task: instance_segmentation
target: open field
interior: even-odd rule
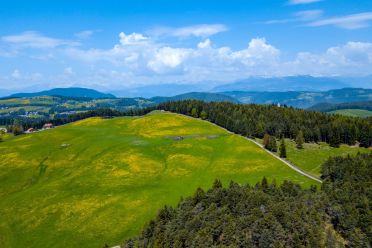
[[[143,117],[128,117],[109,119],[91,118],[46,131],[11,138],[0,144],[0,247],[101,247],[105,242],[113,246],[123,239],[138,233],[146,222],[153,217],[158,209],[166,204],[175,205],[181,197],[191,195],[199,185],[205,188],[210,187],[215,178],[220,178],[226,186],[230,180],[254,184],[265,176],[270,180],[275,179],[279,182],[286,179],[295,181],[306,187],[316,183],[292,170],[251,142],[240,136],[231,134],[209,123],[175,114],[156,112]]]
[[[347,156],[348,154],[353,155],[357,154],[358,152],[363,153],[367,153],[372,151],[369,148],[353,147],[346,145],[342,145],[338,148],[330,147],[328,144],[321,142],[319,144],[313,143],[306,143],[303,145],[304,149],[296,149],[296,143],[292,140],[286,138],[285,142],[287,150],[287,156],[286,160],[291,162],[301,169],[307,172],[312,175],[319,177],[321,173],[321,167],[324,162],[331,156]],[[262,143],[262,140],[256,139],[261,143]],[[279,146],[279,140],[278,142],[278,148]],[[279,156],[279,151],[277,153]]]
[[[341,110],[337,110],[329,112],[329,113],[345,115],[345,116],[360,117],[368,117],[372,116],[372,111],[361,109],[343,109]]]

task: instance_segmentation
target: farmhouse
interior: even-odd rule
[[[47,123],[43,125],[43,129],[49,129],[54,127],[52,123]]]
[[[30,128],[26,130],[25,133],[32,133],[37,131],[37,130],[33,128]]]

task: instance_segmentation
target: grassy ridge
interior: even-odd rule
[[[286,179],[308,186],[314,182],[292,170],[243,137],[231,134],[209,123],[174,114],[156,112],[143,117],[128,117],[109,119],[91,118],[50,130],[9,139],[0,144],[0,247],[100,247],[107,241],[111,246],[138,233],[146,222],[153,218],[157,210],[166,204],[176,205],[181,196],[191,195],[198,186],[209,188],[216,177],[226,184],[231,180],[241,183],[257,183],[264,175],[270,180],[275,179],[279,182]]]
[[[289,139],[285,139],[285,141],[287,152],[287,157],[286,159],[294,164],[298,167],[312,175],[317,176],[321,176],[321,167],[324,162],[330,157],[342,156],[351,155],[355,155],[358,153],[368,153],[372,151],[368,148],[356,147],[352,147],[344,144],[337,148],[332,147],[327,144],[323,142],[318,143],[304,143],[303,145],[304,149],[297,149],[294,141]],[[262,143],[262,139],[255,139],[261,143]],[[279,151],[277,153],[279,156]]]
[[[337,114],[354,117],[368,117],[372,116],[372,111],[361,109],[339,109],[341,110],[337,110],[329,112],[330,113]]]

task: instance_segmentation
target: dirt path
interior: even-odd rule
[[[200,120],[209,123],[226,131],[229,133],[239,135],[248,140],[254,143],[258,146],[263,149],[272,156],[279,160],[285,164],[292,169],[301,174],[311,179],[320,183],[323,181],[316,177],[311,175],[288,161],[271,152],[264,148],[264,146],[258,142],[254,140],[247,137],[243,136],[239,134],[234,133],[214,123],[204,120],[198,119]],[[186,117],[196,119],[193,117],[185,115],[182,115]]]

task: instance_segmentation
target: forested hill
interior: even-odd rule
[[[323,166],[323,175],[324,183],[321,191],[317,191],[314,187],[309,190],[304,190],[299,186],[287,181],[278,187],[275,183],[269,184],[265,178],[253,187],[248,185],[242,186],[232,182],[227,188],[223,188],[221,182],[216,180],[212,188],[206,192],[199,188],[194,195],[180,202],[176,208],[166,207],[160,210],[156,218],[149,222],[140,235],[124,242],[124,247],[264,247],[371,247],[372,237],[371,227],[372,219],[372,184],[372,155],[363,154],[355,157],[338,157],[329,159]]]
[[[7,98],[23,97],[22,98],[28,97],[43,96],[54,96],[75,97],[81,97],[97,99],[98,98],[115,98],[115,96],[111,94],[103,93],[92,89],[84,88],[55,88],[53,89],[39,92],[29,93],[20,93],[14,94]]]
[[[262,138],[265,133],[278,137],[295,138],[301,130],[304,135],[305,141],[310,142],[324,141],[337,148],[341,143],[352,145],[358,142],[363,146],[367,147],[372,146],[372,118],[356,118],[337,115],[331,115],[319,112],[315,112],[285,107],[279,107],[271,105],[256,105],[252,104],[248,105],[235,104],[226,102],[206,102],[191,100],[161,103],[157,108],[165,110],[179,113],[196,117],[206,118],[210,121],[231,131],[245,136]]]

